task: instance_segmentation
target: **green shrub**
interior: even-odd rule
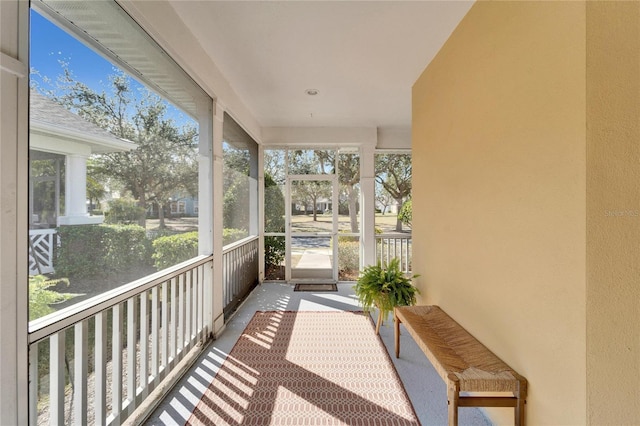
[[[240,240],[248,236],[248,232],[244,229],[228,228],[224,228],[223,231],[223,246],[227,245]]]
[[[57,276],[65,276],[73,278],[82,278],[101,274],[104,270],[104,251],[103,240],[105,232],[105,228],[100,225],[78,225],[76,226],[63,226],[58,228],[59,245],[55,251],[55,268]]]
[[[264,240],[265,250],[265,265],[266,269],[272,266],[279,266],[283,262],[285,255],[285,237],[281,236],[265,236]]]
[[[137,205],[137,201],[124,198],[120,198],[109,201],[109,209],[105,218],[105,222],[111,224],[136,224],[140,218],[144,216],[146,212],[144,208]]]
[[[146,264],[150,264],[150,242],[147,238],[145,229],[137,225],[108,225],[103,239],[105,262],[109,271],[119,272],[129,270],[133,265]]]
[[[29,275],[29,285],[28,289],[29,295],[29,321],[42,317],[55,311],[50,305],[64,302],[76,296],[75,294],[67,293],[62,293],[48,289],[60,283],[68,285],[69,281],[65,278],[50,280],[45,275]]]
[[[403,205],[400,210],[397,217],[402,223],[406,225],[411,226],[412,220],[412,201],[408,199]]]
[[[197,256],[198,252],[198,231],[184,233],[170,236],[165,236],[155,239],[152,244],[154,252],[152,256],[156,269],[161,270],[172,266]]]
[[[60,244],[56,249],[55,262],[56,275],[74,278],[81,278],[128,271],[132,266],[149,263],[149,244],[146,237],[144,228],[137,225],[77,225],[75,226],[63,226],[58,229]]]
[[[338,239],[339,261],[339,265],[338,265],[341,275],[357,275],[359,268],[359,261],[360,257],[359,252],[359,237],[349,237],[339,236]]]

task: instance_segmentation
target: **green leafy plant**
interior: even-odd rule
[[[224,228],[223,231],[223,246],[233,243],[247,237],[248,233],[245,229],[228,228]]]
[[[47,277],[43,275],[29,275],[29,320],[33,320],[51,313],[55,311],[50,305],[64,302],[76,296],[76,294],[68,293],[62,293],[49,289],[61,283],[69,285],[68,279],[64,278],[51,280]]]
[[[398,218],[402,223],[406,225],[411,226],[412,222],[412,201],[408,199],[403,205],[398,214]]]
[[[146,265],[150,263],[150,244],[146,236],[145,229],[137,225],[77,225],[75,226],[63,226],[58,229],[60,245],[55,248],[55,266],[57,275],[68,277],[72,279],[99,276],[110,273],[124,272],[141,265]]]
[[[420,291],[412,285],[412,279],[420,275],[406,276],[399,267],[399,259],[393,258],[385,268],[380,264],[367,266],[361,273],[354,288],[355,293],[359,300],[365,311],[369,311],[374,307],[379,310],[378,324],[376,331],[378,331],[383,318],[386,318],[395,306],[408,306],[416,304],[416,296]]]
[[[106,215],[105,222],[111,224],[122,224],[129,225],[138,223],[138,219],[145,214],[145,209],[139,206],[135,200],[129,199],[122,198],[109,201],[109,209]]]
[[[175,235],[160,237],[152,242],[154,251],[152,257],[154,261],[154,266],[159,270],[172,266],[197,256],[198,252],[198,232],[194,231]]]

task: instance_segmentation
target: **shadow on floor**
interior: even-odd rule
[[[183,425],[189,418],[192,412],[246,326],[257,311],[357,311],[362,310],[353,292],[353,283],[338,283],[338,292],[294,292],[294,286],[286,283],[265,283],[256,288],[227,324],[226,328],[220,337],[210,344],[187,374],[182,378],[147,421],[145,425]],[[393,328],[390,316],[380,331],[380,336],[384,343],[420,421],[423,426],[447,425],[447,401],[445,384],[418,347],[407,333],[401,333],[402,354],[400,359],[393,357]],[[459,423],[463,425],[483,426],[492,425],[478,408],[466,408],[460,410]]]

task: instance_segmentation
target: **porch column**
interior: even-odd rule
[[[198,203],[199,207],[198,216],[198,255],[208,255],[214,253],[213,242],[214,238],[213,225],[213,111],[212,101],[196,105],[197,109],[199,128],[198,157]],[[214,320],[212,303],[215,283],[213,267],[204,269],[204,277],[205,287],[204,298],[207,333],[213,333],[213,324]]]
[[[29,419],[28,388],[29,384],[28,371],[28,296],[27,281],[28,204],[24,201],[28,195],[28,39],[29,5],[27,1],[0,1],[0,17],[1,21],[0,40],[0,233],[0,341],[0,410],[2,417],[0,423],[26,425]]]
[[[258,263],[259,283],[263,282],[265,278],[265,265],[264,258],[265,254],[264,245],[264,234],[265,230],[264,225],[265,220],[264,203],[264,147],[261,143],[258,147],[258,224],[259,246]]]
[[[218,335],[224,328],[224,318],[223,311],[224,307],[223,256],[223,201],[224,197],[223,178],[223,140],[224,106],[215,100],[214,109],[213,132],[213,186],[212,190],[213,196],[213,252],[214,256],[213,275],[213,291],[212,298],[213,328],[214,336]]]
[[[64,215],[58,218],[58,225],[72,225],[102,223],[103,216],[90,217],[87,211],[86,203],[87,199],[86,192],[86,184],[87,180],[86,175],[86,167],[88,156],[75,154],[66,155],[65,174],[65,211]]]
[[[360,180],[361,192],[360,197],[361,215],[360,268],[376,263],[375,243],[375,147],[371,146],[362,146],[360,149]]]
[[[259,192],[258,185],[260,181],[259,172],[260,170],[259,149],[256,145],[255,150],[253,146],[250,149],[249,180],[249,212],[250,216],[249,221],[249,235],[258,235],[259,231]]]

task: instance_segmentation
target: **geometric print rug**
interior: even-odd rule
[[[188,420],[188,425],[305,425],[309,426],[362,425],[419,426],[419,422],[396,371],[368,313],[358,312],[296,312],[270,311],[256,313],[231,351]]]

